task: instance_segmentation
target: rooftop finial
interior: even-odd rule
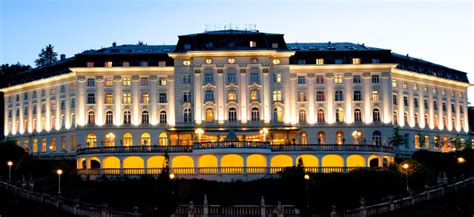
[[[232,24],[231,20],[229,23],[230,24],[215,24],[211,25],[207,24],[206,23],[204,32],[216,31],[231,30],[237,30],[254,32],[258,32],[257,27],[256,29],[256,24],[246,24],[238,25]]]

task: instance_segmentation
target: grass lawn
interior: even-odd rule
[[[378,217],[386,216],[391,217],[411,217],[415,216],[430,217],[474,217],[474,187],[469,187],[471,188],[461,190],[455,193],[450,194],[441,198],[429,201],[423,202],[419,204],[389,213],[378,215]]]

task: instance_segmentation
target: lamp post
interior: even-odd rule
[[[198,138],[198,142],[201,142],[201,137],[204,133],[204,130],[202,128],[198,128],[195,130],[195,134],[197,134]],[[171,177],[171,174],[170,175]]]
[[[309,212],[309,185],[310,176],[307,174],[304,175],[304,176],[306,188],[305,189],[305,193],[306,207],[306,211]]]
[[[354,130],[356,131],[353,131],[352,135],[354,138],[356,143],[358,144],[362,143],[358,140],[361,138],[362,134],[362,132],[358,130]]]
[[[59,169],[57,170],[58,178],[58,194],[61,195],[61,176],[63,172],[61,169]]]
[[[169,176],[169,177],[171,184],[171,196],[174,197],[174,182],[176,178],[176,175],[174,173],[170,173]]]
[[[401,166],[405,169],[406,181],[406,191],[408,192],[410,191],[408,181],[408,171],[409,165],[406,163]]]
[[[8,182],[11,183],[11,168],[13,164],[13,162],[12,161],[8,161],[7,164],[9,168],[8,173]]]
[[[459,178],[463,178],[464,175],[461,173],[463,173],[463,169],[462,165],[467,161],[462,157],[458,157],[457,160],[457,164],[458,162],[460,169],[459,167],[460,171],[461,174],[460,175],[461,177]]]
[[[261,128],[263,129],[259,131],[262,136],[264,137],[264,141],[267,142],[267,136],[269,132],[268,128]]]

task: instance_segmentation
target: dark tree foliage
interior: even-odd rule
[[[31,66],[27,65],[24,65],[18,62],[15,64],[5,64],[1,65],[1,67],[0,76],[4,75],[6,76],[13,75],[20,72],[26,71],[31,69]]]
[[[28,159],[28,155],[23,148],[20,147],[16,145],[14,141],[1,141],[0,144],[0,176],[4,177],[8,177],[8,168],[7,164],[8,160],[13,162],[12,170],[12,174],[14,177],[16,173],[17,175],[17,171],[23,170],[28,166],[26,166]]]
[[[56,62],[58,54],[55,52],[54,51],[54,47],[50,44],[43,48],[38,56],[39,58],[35,60],[35,64],[38,66],[46,65],[47,64]]]

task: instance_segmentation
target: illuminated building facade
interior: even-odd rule
[[[67,59],[17,75],[1,90],[5,95],[5,136],[12,139],[35,155],[48,158],[61,157],[76,157],[79,173],[92,175],[158,174],[164,164],[164,152],[168,153],[171,172],[184,176],[200,176],[221,174],[236,175],[266,175],[275,173],[288,166],[295,166],[301,157],[307,170],[315,172],[347,171],[357,167],[383,167],[392,162],[395,154],[408,155],[417,150],[446,151],[467,146],[470,142],[467,109],[467,89],[470,85],[465,73],[425,61],[392,53],[390,50],[368,47],[363,44],[341,43],[286,43],[282,34],[272,34],[255,31],[223,30],[180,36],[177,45],[124,45],[83,52]],[[394,144],[394,135],[398,135],[401,144]]]

